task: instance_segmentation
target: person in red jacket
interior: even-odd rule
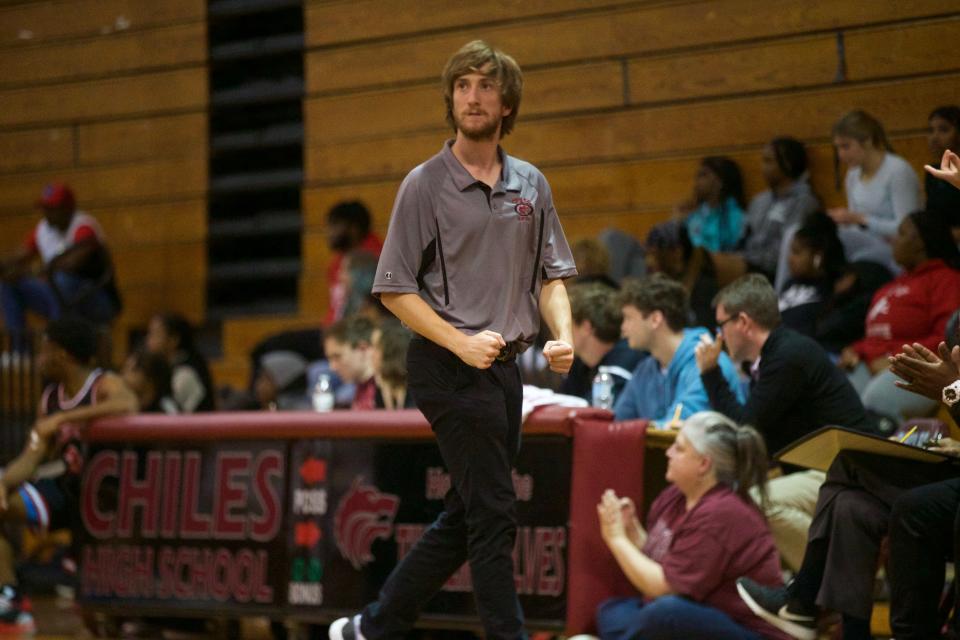
[[[868,409],[903,419],[932,414],[936,409],[936,402],[907,392],[894,385],[895,375],[889,371],[889,356],[899,352],[904,344],[919,343],[932,350],[942,341],[948,319],[960,305],[960,254],[953,240],[947,222],[939,213],[922,211],[911,214],[901,222],[893,242],[893,257],[905,272],[877,291],[865,319],[865,337],[845,348],[841,354],[839,364],[849,372],[850,379]]]

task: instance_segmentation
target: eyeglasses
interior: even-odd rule
[[[739,318],[739,313],[731,316],[724,320],[718,322],[717,327],[718,331],[722,331],[724,325]]]

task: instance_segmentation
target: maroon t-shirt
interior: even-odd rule
[[[687,513],[685,496],[674,486],[667,487],[654,501],[647,518],[648,537],[642,551],[662,566],[666,580],[673,592],[723,611],[738,623],[767,639],[790,640],[788,636],[753,614],[737,593],[735,581],[740,577],[747,577],[767,586],[782,586],[779,555],[764,518],[755,506],[747,503],[726,486],[717,484]]]

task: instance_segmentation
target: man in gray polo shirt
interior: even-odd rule
[[[421,608],[465,561],[469,561],[478,611],[488,638],[522,638],[527,636],[515,588],[512,554],[516,532],[515,497],[510,470],[520,445],[522,387],[515,356],[534,343],[541,315],[557,339],[544,345],[545,356],[552,370],[566,374],[573,361],[571,315],[563,279],[577,275],[572,256],[559,222],[546,179],[534,166],[505,154],[497,143],[513,128],[522,92],[522,75],[514,59],[480,41],[468,43],[448,61],[442,76],[448,121],[457,135],[434,157],[411,171],[399,189],[373,289],[387,308],[417,333],[408,353],[408,387],[418,407],[430,422],[452,481],[443,512],[385,582],[378,599],[353,618],[342,618],[329,627],[331,640],[401,638],[414,624]]]

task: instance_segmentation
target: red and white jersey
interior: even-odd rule
[[[63,232],[48,223],[45,218],[38,223],[26,241],[27,248],[30,252],[39,254],[44,264],[48,264],[52,260],[77,243],[93,238],[101,245],[105,245],[105,236],[100,225],[94,217],[82,211],[76,211],[67,230]]]

